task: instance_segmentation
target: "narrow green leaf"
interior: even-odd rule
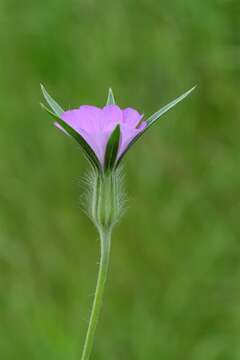
[[[77,132],[57,115],[47,108],[44,104],[40,104],[42,108],[50,114],[56,121],[65,131],[68,135],[76,140],[80,146],[83,151],[85,156],[90,163],[91,163],[94,168],[96,168],[101,171],[102,167],[95,153],[82,136]]]
[[[40,84],[43,95],[45,99],[51,108],[57,116],[60,116],[64,111],[56,101],[50,96],[45,88],[42,84]]]
[[[162,108],[147,119],[146,122],[148,123],[148,127],[152,125],[164,114],[172,108],[178,103],[182,101],[185,98],[194,90],[196,86],[195,86],[189,90],[182,95],[180,96],[176,99],[172,101],[166,105]]]
[[[115,100],[113,92],[111,88],[109,88],[108,95],[108,97],[106,105],[113,105],[115,104]]]
[[[123,157],[132,146],[156,121],[165,113],[173,107],[178,103],[188,96],[196,87],[195,85],[193,88],[192,88],[182,95],[165,106],[157,112],[151,116],[146,120],[147,124],[143,131],[136,136],[129,144],[125,150],[121,155],[117,162],[116,166],[118,166],[121,161]]]
[[[118,124],[113,131],[108,141],[106,148],[104,162],[104,168],[107,170],[111,169],[114,167],[116,160],[118,152],[119,145],[120,139],[120,125]]]

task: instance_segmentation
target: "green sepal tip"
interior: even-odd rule
[[[196,87],[196,85],[189,90],[183,94],[166,105],[159,110],[148,118],[146,121],[147,123],[147,128],[151,126],[163,115],[180,102],[188,96]]]
[[[113,92],[111,88],[109,88],[107,101],[106,105],[115,105],[115,100]]]
[[[49,94],[45,88],[41,83],[40,85],[41,89],[44,97],[46,101],[57,116],[61,116],[61,115],[64,111],[61,107]]]

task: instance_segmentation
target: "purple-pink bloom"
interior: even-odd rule
[[[109,88],[107,103],[106,107],[100,108],[94,106],[84,105],[77,109],[66,111],[49,95],[43,85],[40,85],[45,99],[50,107],[49,110],[45,105],[41,104],[42,107],[56,119],[55,125],[68,135],[77,141],[84,153],[84,154],[94,168],[104,173],[117,168],[122,158],[131,147],[141,136],[145,131],[155,124],[157,120],[177,104],[188,96],[196,87],[192,88],[154,113],[144,121],[142,115],[132,108],[120,109],[115,103],[113,92]]]
[[[135,110],[131,108],[120,109],[117,105],[110,104],[100,108],[94,106],[84,105],[77,109],[65,111],[61,114],[60,118],[82,136],[96,154],[101,164],[103,165],[106,147],[108,141],[115,127],[119,124],[120,128],[120,141],[116,160],[118,160],[132,140],[140,133],[144,130],[147,124],[146,122],[141,119],[144,117]],[[56,125],[64,131],[64,130],[57,122]]]

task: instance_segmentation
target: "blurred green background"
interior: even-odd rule
[[[101,106],[105,103],[108,87],[112,85],[118,104],[123,107],[131,106],[148,115],[196,84],[198,88],[190,97],[165,116],[133,149],[125,159],[126,185],[130,200],[127,213],[114,232],[111,265],[104,305],[97,333],[92,359],[136,360],[238,360],[240,355],[240,261],[239,224],[240,198],[239,194],[240,172],[239,110],[240,58],[239,18],[240,4],[237,0],[188,1],[126,0],[121,1],[65,0],[33,1],[1,0],[0,7],[0,153],[0,358],[4,360],[72,360],[79,359],[96,282],[99,245],[95,228],[80,210],[81,178],[88,166],[77,146],[57,131],[39,105],[42,98],[38,84],[42,82],[65,109],[87,104]]]

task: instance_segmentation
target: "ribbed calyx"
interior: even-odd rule
[[[97,171],[93,171],[86,177],[86,181],[88,186],[88,190],[85,197],[84,202],[85,208],[89,216],[100,231],[106,231],[111,230],[114,225],[118,222],[123,212],[125,199],[123,187],[123,176],[120,167],[114,171],[108,171],[104,173],[101,173]]]

